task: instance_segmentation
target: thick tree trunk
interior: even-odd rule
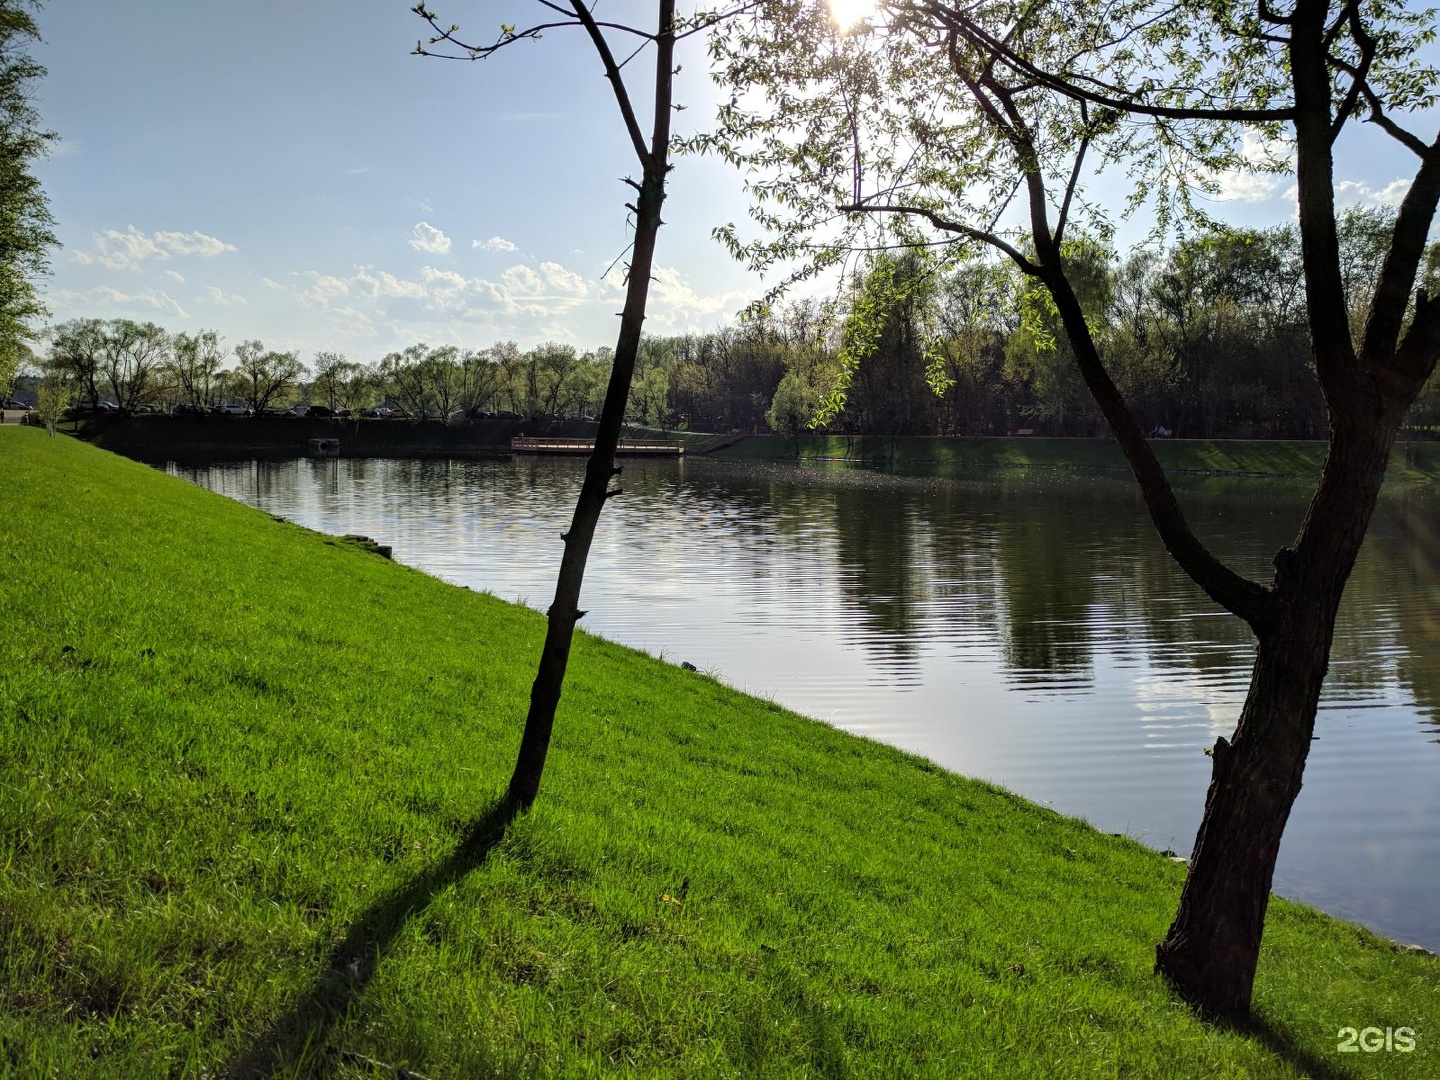
[[[1157,971],[1166,976],[1186,999],[1217,1016],[1242,1017],[1248,1013],[1263,927],[1281,836],[1298,793],[1312,735],[1319,692],[1327,667],[1336,595],[1318,598],[1284,615],[1282,624],[1260,639],[1249,692],[1232,743],[1220,738],[1213,749],[1212,778],[1178,913],[1164,941],[1157,948]]]
[[[1258,644],[1251,684],[1232,743],[1220,738],[1213,751],[1212,778],[1177,916],[1157,952],[1156,968],[1184,998],[1207,1013],[1232,1019],[1248,1017],[1267,905],[1282,834],[1299,790],[1312,737],[1319,695],[1327,669],[1337,608],[1378,497],[1398,419],[1393,415],[1368,417],[1366,423],[1337,425],[1322,480],[1296,545],[1278,555],[1273,614],[1256,627]]]

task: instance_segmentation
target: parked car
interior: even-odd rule
[[[374,407],[370,408],[361,409],[360,416],[370,418],[383,418],[387,417],[391,414],[391,410],[385,407]]]
[[[310,405],[306,409],[303,415],[308,418],[332,418],[338,415],[337,411],[327,406],[321,405]]]
[[[244,405],[231,403],[213,407],[212,412],[223,415],[241,415],[246,416],[251,415],[251,409]]]

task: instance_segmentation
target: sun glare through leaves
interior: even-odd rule
[[[841,30],[848,30],[873,13],[876,5],[876,0],[828,0],[829,7],[836,23]]]

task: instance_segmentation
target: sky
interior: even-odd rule
[[[428,27],[409,10],[413,0],[125,0],[51,0],[38,17],[44,41],[32,54],[49,69],[35,103],[62,143],[36,170],[49,196],[63,247],[55,253],[45,295],[54,321],[87,316],[150,319],[173,331],[218,330],[230,345],[250,339],[303,356],[330,349],[366,363],[417,342],[478,348],[511,339],[524,348],[552,339],[584,350],[614,343],[623,279],[613,265],[628,244],[625,177],[638,169],[592,47],[576,30],[559,30],[475,64],[422,58],[409,53]],[[738,172],[715,159],[680,157],[671,176],[647,326],[651,333],[705,332],[727,321],[765,287],[710,238],[712,228],[745,218],[747,203]],[[1363,138],[1342,145],[1338,181],[1343,202],[1395,202],[1413,165],[1402,154]],[[1267,225],[1293,216],[1286,177],[1236,176],[1217,214],[1244,225]],[[694,38],[680,47],[678,135],[693,131],[714,116],[703,43]],[[525,1],[430,0],[432,11],[481,38],[540,9]],[[608,0],[602,11],[648,24],[653,7],[642,0]]]

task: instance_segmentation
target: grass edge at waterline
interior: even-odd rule
[[[364,1060],[405,1065],[430,1078],[474,1075],[1273,1076],[1431,1076],[1440,1052],[1440,965],[1305,907],[1275,902],[1256,991],[1262,1028],[1243,1034],[1198,1022],[1150,972],[1154,947],[1172,916],[1183,869],[1151,851],[899,751],[839,732],[632,650],[580,636],[537,808],[503,829],[485,814],[507,779],[544,620],[536,613],[451,585],[72,440],[11,428],[0,433],[0,592],[7,606],[0,661],[0,1076],[200,1076],[285,1059],[290,1075],[327,1063],[334,1075],[368,1075]],[[1414,1028],[1413,1052],[1338,1053],[1340,1028]]]
[[[836,460],[860,461],[900,469],[934,470],[984,468],[1081,470],[1129,474],[1130,469],[1114,439],[1031,436],[960,437],[904,436],[852,436],[803,434],[750,436],[713,454],[719,459],[760,463]],[[1171,476],[1250,477],[1316,481],[1329,445],[1323,441],[1236,439],[1163,439],[1149,441],[1160,463]],[[1433,483],[1440,478],[1440,440],[1397,442],[1387,477],[1387,484]]]

